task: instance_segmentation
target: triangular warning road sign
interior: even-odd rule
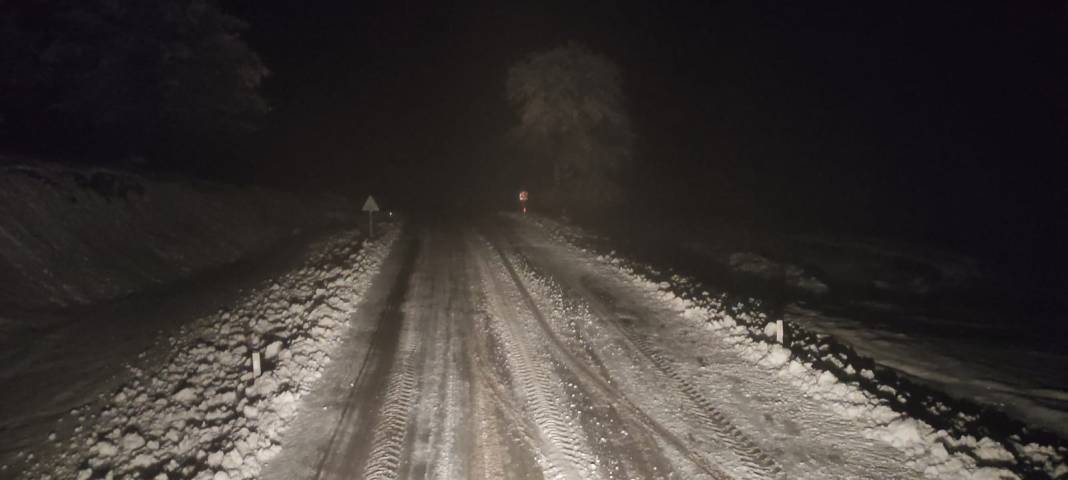
[[[369,195],[362,208],[362,211],[371,212],[376,212],[380,210],[378,205],[373,197]]]

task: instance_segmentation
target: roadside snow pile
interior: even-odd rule
[[[156,371],[131,366],[132,380],[102,401],[98,412],[72,410],[65,420],[80,423],[71,439],[54,444],[53,458],[30,460],[23,477],[44,479],[177,478],[226,480],[256,478],[264,464],[280,450],[279,437],[293,417],[299,401],[322,372],[364,294],[399,232],[391,228],[380,239],[359,244],[361,236],[356,230],[340,234],[315,246],[303,266],[268,284],[249,292],[238,306],[198,320],[168,341],[170,360]],[[251,359],[253,351],[261,353],[263,374],[254,379]]]
[[[997,411],[952,398],[943,393],[913,384],[893,371],[857,354],[854,350],[825,335],[811,334],[792,322],[785,323],[787,333],[783,347],[774,342],[774,325],[761,310],[738,303],[730,305],[726,296],[699,296],[683,293],[695,289],[695,283],[676,276],[665,294],[675,297],[675,291],[684,296],[691,317],[704,317],[710,327],[727,336],[747,358],[766,367],[774,368],[812,396],[823,400],[848,418],[866,417],[885,427],[870,432],[872,437],[883,440],[908,452],[909,464],[936,478],[963,476],[967,478],[1064,478],[1068,473],[1068,444],[1048,432],[1035,431]],[[784,353],[791,360],[782,366]]]
[[[662,272],[646,265],[621,258],[613,252],[594,254],[600,262],[617,270],[635,285],[649,291],[689,320],[701,322],[721,335],[741,356],[754,364],[786,379],[813,397],[822,400],[846,418],[861,419],[874,426],[866,434],[901,449],[906,464],[930,478],[1014,479],[1019,478],[1068,478],[1068,443],[1052,434],[1033,430],[997,411],[951,398],[944,394],[915,384],[828,336],[809,332],[792,322],[786,322],[784,346],[774,342],[778,328],[763,311],[758,300],[711,293],[700,283],[680,275]],[[562,225],[546,218],[526,219],[544,229],[556,240],[573,244],[582,251],[585,235],[576,227]]]
[[[766,339],[777,334],[775,324],[758,312],[732,314],[724,303],[725,297],[708,296],[697,302],[677,296],[671,291],[688,282],[681,278],[665,287],[662,282],[655,284],[624,267],[620,270],[631,277],[634,283],[655,292],[673,309],[686,313],[688,319],[704,319],[706,325],[724,337],[734,350],[757,367],[770,370],[795,385],[809,396],[829,406],[844,418],[861,419],[873,426],[866,434],[900,449],[906,465],[930,478],[1016,479],[1021,477],[1009,468],[1017,465],[1017,457],[1001,444],[989,438],[955,437],[945,430],[938,430],[891,407],[897,406],[866,391],[853,382],[839,380],[837,375],[796,359],[790,349]],[[1046,473],[1053,479],[1068,473],[1062,457],[1058,460],[1044,459]],[[857,372],[836,357],[828,356],[828,362],[838,361],[845,371]],[[759,330],[747,328],[749,324],[765,326]],[[868,371],[857,376],[875,376]]]

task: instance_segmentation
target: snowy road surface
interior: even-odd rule
[[[337,358],[324,373],[324,380],[306,399],[263,476],[270,479],[317,478],[802,478],[885,479],[969,475],[962,462],[917,462],[896,435],[875,417],[848,412],[798,384],[797,376],[784,376],[745,357],[728,339],[688,318],[661,295],[573,247],[559,243],[528,223],[507,221],[467,228],[438,225],[415,227],[397,244],[358,317],[364,328],[349,340],[344,358]]]
[[[30,460],[22,478],[370,479],[401,478],[548,478],[809,479],[1018,478],[1001,467],[1012,463],[1012,455],[988,439],[956,439],[896,412],[865,392],[797,361],[779,344],[748,339],[730,317],[698,308],[605,258],[586,252],[526,219],[504,216],[465,226],[438,222],[414,223],[358,248],[345,236],[324,243],[304,266],[252,292],[241,304],[196,322],[171,339],[171,359],[156,370],[134,369],[133,379],[94,409],[86,407],[68,414],[75,429]],[[263,352],[265,373],[254,379],[247,360],[252,351]]]

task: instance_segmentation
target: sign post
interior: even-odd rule
[[[373,196],[369,195],[366,200],[362,208],[362,210],[368,213],[369,231],[369,238],[373,237],[373,213],[380,210],[378,205]]]

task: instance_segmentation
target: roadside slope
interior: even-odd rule
[[[206,269],[230,263],[253,252],[261,251],[300,230],[335,223],[344,218],[345,203],[340,199],[306,197],[255,187],[240,187],[204,182],[181,177],[155,178],[114,170],[72,167],[0,156],[0,285],[0,304],[6,311],[66,307],[112,299],[168,283]]]

